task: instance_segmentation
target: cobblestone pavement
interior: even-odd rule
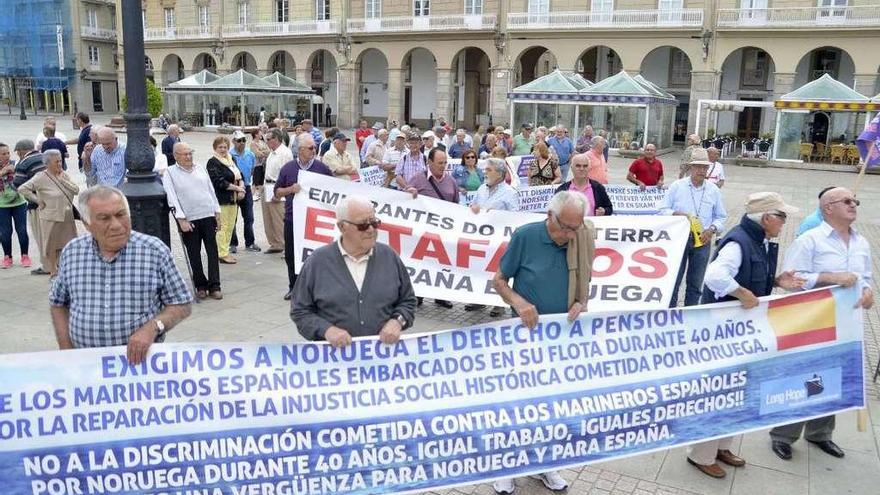
[[[569,493],[576,494],[765,494],[876,494],[880,485],[880,459],[876,440],[880,437],[880,397],[877,386],[869,380],[866,385],[869,400],[870,424],[868,432],[856,432],[855,412],[839,416],[834,439],[846,450],[846,459],[834,459],[802,441],[795,444],[793,461],[780,461],[770,450],[766,430],[749,433],[735,440],[734,451],[747,459],[747,467],[728,470],[728,476],[721,480],[710,479],[686,463],[683,447],[566,470],[562,474],[570,483]],[[287,314],[287,306],[282,298],[286,285],[286,273],[281,255],[238,253],[239,264],[220,266],[225,300],[196,305],[191,317],[169,334],[169,341],[245,341],[278,342],[301,340]],[[800,207],[801,213],[791,216],[780,240],[784,252],[800,220],[816,207],[816,193],[826,185],[854,186],[857,175],[849,173],[727,166],[728,180],[723,192],[732,225],[742,216],[744,199],[749,193],[767,189],[782,193],[788,202]],[[17,266],[0,272],[0,316],[0,354],[55,349],[55,343],[46,302],[47,278],[30,276],[27,270]],[[461,303],[448,310],[426,302],[418,311],[414,332],[429,331],[489,321],[488,312],[464,312]],[[880,250],[880,211],[872,208],[880,199],[880,176],[867,176],[858,194],[862,202],[857,228],[872,242],[876,266]],[[23,136],[33,139],[42,124],[42,116],[23,122],[0,115],[0,141],[12,144]],[[880,349],[880,320],[877,307],[866,313],[865,338],[866,358],[865,369],[870,377]],[[187,133],[182,138],[195,146],[197,162],[204,162],[210,155],[211,133]],[[549,494],[536,478],[517,479],[518,494]],[[493,491],[488,483],[440,491],[435,493],[492,495]],[[623,183],[629,161],[613,156],[610,163],[612,183]],[[678,155],[661,156],[669,172],[678,170]],[[173,235],[174,254],[181,269],[186,269],[178,239]],[[261,217],[256,214],[257,243],[265,246]],[[74,137],[68,118],[60,119],[59,130]],[[96,116],[92,122],[106,123],[110,116]],[[69,163],[76,168],[73,158]]]

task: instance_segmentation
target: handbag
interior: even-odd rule
[[[71,197],[67,195],[65,191],[57,181],[47,172],[45,175],[54,183],[66,198],[71,206],[74,220],[82,221],[81,215],[78,209],[74,204]]]

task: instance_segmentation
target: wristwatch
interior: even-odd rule
[[[396,315],[394,315],[394,317],[398,322],[401,326],[402,329],[407,327],[407,322],[406,318],[399,314]]]
[[[160,338],[164,336],[167,330],[165,325],[161,320],[157,319],[155,319],[156,329],[157,329],[156,338]]]

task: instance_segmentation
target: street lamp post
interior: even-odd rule
[[[157,237],[170,247],[170,235],[167,199],[163,188],[156,180],[157,175],[153,170],[155,159],[154,153],[149,141],[149,127],[151,116],[147,113],[145,59],[141,11],[142,5],[141,0],[121,0],[123,33],[125,88],[128,105],[124,118],[126,122],[127,141],[125,155],[125,161],[127,169],[127,182],[123,187],[123,191],[128,199],[131,210],[132,228],[137,231]]]
[[[19,103],[20,109],[19,120],[27,120],[27,116],[25,110],[25,106],[26,90],[22,88],[19,88]]]

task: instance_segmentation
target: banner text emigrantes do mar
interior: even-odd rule
[[[563,315],[542,316],[536,329],[530,331],[514,319],[428,334],[414,334],[389,347],[374,337],[360,338],[341,350],[324,343],[265,344],[154,344],[143,365],[129,365],[122,347],[5,355],[0,362],[0,471],[4,495],[39,495],[124,493],[241,495],[260,494],[294,495],[411,493],[531,474],[647,452],[831,414],[864,405],[861,310],[854,310],[856,289],[828,288],[782,297],[764,298],[759,306],[744,311],[737,302],[678,309],[584,314],[571,325]]]
[[[492,280],[511,235],[521,225],[546,219],[546,214],[520,212],[492,211],[475,214],[467,207],[423,196],[413,199],[409,194],[301,171],[298,181],[302,188],[293,201],[294,241],[297,272],[312,251],[339,238],[334,209],[339,201],[348,195],[359,195],[374,201],[377,217],[382,221],[378,240],[390,246],[399,253],[409,272],[417,296],[480,304],[503,305],[502,300],[492,289]],[[631,308],[633,304],[646,309],[664,308],[668,305],[689,230],[688,222],[683,217],[663,216],[612,217],[590,217],[597,230],[596,249],[589,305],[590,311],[605,311]]]

